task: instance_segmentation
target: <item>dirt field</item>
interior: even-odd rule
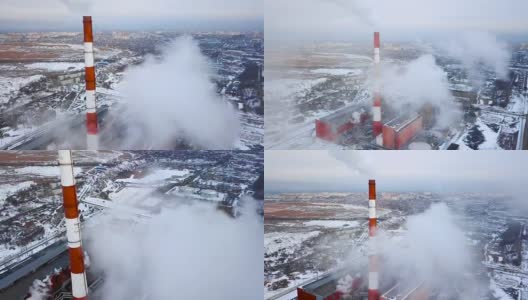
[[[0,151],[0,165],[25,165],[29,164],[36,165],[48,165],[53,162],[57,160],[57,151]]]
[[[35,61],[50,60],[59,57],[59,53],[56,51],[50,51],[50,49],[40,49],[36,48],[37,44],[33,43],[8,43],[4,44],[0,44],[0,61]]]
[[[265,202],[264,208],[265,220],[282,219],[339,219],[348,218],[353,214],[357,214],[359,210],[346,208],[341,204],[337,203],[301,202]]]
[[[58,164],[57,159],[57,151],[33,151],[24,150],[20,151],[0,151],[0,166],[15,166],[30,165],[34,166],[43,165],[53,165]],[[127,159],[131,159],[131,154],[126,152],[101,150],[99,151],[73,151],[73,158],[77,165],[95,165],[114,158]]]

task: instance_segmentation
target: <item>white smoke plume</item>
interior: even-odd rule
[[[239,136],[240,124],[237,112],[231,105],[221,99],[217,94],[214,85],[211,81],[212,71],[205,56],[201,53],[197,42],[187,35],[175,40],[163,50],[163,58],[159,61],[149,56],[141,66],[133,68],[126,73],[123,85],[118,88],[118,92],[122,94],[126,102],[127,111],[131,125],[128,130],[128,142],[124,147],[129,147],[140,143],[145,139],[153,139],[150,144],[154,149],[164,149],[171,148],[175,141],[183,139],[199,148],[212,149],[231,149]]]
[[[381,79],[381,91],[383,99],[394,108],[398,110],[419,110],[424,104],[429,103],[438,107],[440,111],[437,121],[438,126],[447,126],[451,124],[459,117],[461,113],[460,109],[456,106],[450,91],[447,75],[441,67],[436,64],[435,58],[431,55],[427,54],[420,57],[404,65],[385,64],[382,66]]]
[[[93,269],[104,273],[105,281],[102,287],[102,299],[154,299],[161,300],[184,299],[263,299],[263,266],[263,230],[262,217],[256,214],[254,205],[250,205],[254,200],[244,202],[246,206],[241,216],[235,219],[210,204],[184,204],[169,208],[162,208],[161,213],[150,219],[134,225],[127,221],[119,221],[123,216],[114,211],[96,221],[97,225],[87,228],[86,249],[90,253]]]
[[[93,5],[94,1],[88,0],[61,0],[61,1],[71,12],[80,13],[85,13],[90,11]]]
[[[49,299],[50,285],[49,281],[49,277],[47,277],[43,280],[37,279],[33,281],[32,285],[29,289],[29,294],[30,294],[29,298],[24,298],[27,300],[42,300]]]
[[[345,277],[338,279],[336,290],[346,295],[353,291],[352,290],[354,278],[348,274]]]
[[[494,71],[499,79],[506,79],[508,74],[508,66],[510,58],[510,53],[507,44],[497,39],[497,37],[487,32],[465,32],[456,36],[449,42],[440,45],[440,50],[444,52],[451,57],[453,57],[461,62],[467,71],[470,79],[477,84],[481,84],[483,79],[481,72],[482,65]]]
[[[372,18],[372,14],[367,2],[360,0],[322,0],[320,1],[333,3],[340,8],[349,13],[360,20],[360,22],[366,25],[371,27],[375,26],[375,22]]]
[[[354,151],[332,150],[328,150],[329,155],[338,161],[343,163],[351,170],[357,175],[368,175],[369,173],[368,163],[365,162],[364,157],[361,156],[359,151]]]
[[[447,206],[443,203],[434,205],[424,213],[409,217],[405,226],[407,230],[399,239],[389,239],[381,230],[378,239],[379,252],[383,260],[381,272],[402,282],[417,283],[424,281],[428,288],[444,295],[452,293],[459,296],[458,292],[466,296],[459,299],[478,299],[475,295],[478,291],[476,278],[470,278],[473,266],[473,259],[472,254],[466,243],[466,239],[462,230],[457,223],[456,218]]]

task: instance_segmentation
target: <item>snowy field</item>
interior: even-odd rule
[[[42,75],[34,75],[26,77],[8,77],[0,76],[0,104],[4,104],[8,102],[11,98],[17,95],[19,90],[23,87],[31,83],[39,80],[45,76]]]
[[[485,141],[478,146],[478,150],[501,150],[501,149],[497,142],[497,139],[499,135],[497,132],[495,132],[479,118],[478,118],[474,125],[478,126],[478,128],[484,136]],[[467,146],[466,140],[468,136],[468,131],[466,131],[454,142],[460,145],[460,150],[474,150]]]
[[[0,185],[0,207],[4,207],[4,202],[6,198],[19,192],[27,189],[33,185],[34,184],[36,184],[32,181],[25,181],[15,184],[6,184]]]
[[[293,254],[301,248],[302,243],[310,239],[317,237],[322,232],[318,231],[312,231],[308,232],[296,233],[279,232],[275,232],[265,233],[264,238],[264,244],[265,254],[271,254],[280,252],[286,254]]]
[[[152,172],[141,178],[134,178],[133,174],[130,178],[124,179],[119,179],[115,182],[133,183],[137,184],[154,185],[164,183],[171,178],[171,182],[179,182],[187,177],[191,172],[186,169],[181,170],[167,169],[159,169],[157,170],[153,170]]]
[[[363,73],[363,70],[359,69],[355,69],[335,68],[318,68],[320,69],[316,69],[309,71],[312,73],[321,74],[325,74],[337,76],[350,75],[359,75]]]
[[[26,175],[31,174],[46,177],[53,177],[60,178],[60,170],[58,167],[54,166],[26,166],[28,167],[16,168],[15,171],[17,174]],[[83,171],[80,167],[74,167],[74,175],[77,176]]]
[[[51,71],[55,72],[60,71],[74,71],[83,70],[85,66],[84,63],[59,62],[39,62],[37,63],[26,64],[24,68],[31,69],[37,69],[45,71]]]
[[[110,200],[114,201],[117,203],[126,203],[130,205],[136,204],[140,204],[143,200],[153,193],[157,189],[154,187],[125,187],[117,192],[110,193],[109,196]]]
[[[361,91],[366,70],[364,61],[359,64],[362,68],[347,68],[336,66],[332,68],[309,68],[289,69],[285,71],[278,71],[270,70],[266,76],[265,95],[267,102],[265,116],[266,122],[265,149],[341,149],[344,147],[315,138],[315,120],[328,115],[348,105],[364,103],[369,93],[359,92],[356,97],[345,96],[347,86],[355,87]],[[344,65],[354,64],[356,57],[347,60],[345,55],[339,64]],[[345,104],[331,109],[334,102]],[[320,102],[324,104],[314,104],[313,108],[305,109],[315,102]],[[345,83],[338,86],[335,85],[334,80]]]
[[[330,220],[311,220],[313,221],[304,222],[303,224],[304,226],[313,227],[333,228],[354,227],[358,226],[360,222],[354,221],[350,221]]]

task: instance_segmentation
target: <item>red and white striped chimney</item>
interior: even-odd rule
[[[379,290],[378,258],[377,253],[377,248],[375,239],[377,231],[376,203],[376,185],[375,180],[369,180],[369,265],[368,288],[368,300],[379,300],[380,295]]]
[[[382,146],[383,144],[382,128],[381,111],[381,104],[380,81],[380,37],[379,32],[374,32],[374,89],[373,116],[373,136],[374,134],[376,144]]]
[[[67,239],[69,251],[71,276],[72,293],[73,299],[80,300],[87,300],[88,289],[87,285],[82,245],[78,206],[73,168],[72,156],[70,150],[59,150],[58,154],[61,177],[61,181],[63,197]]]
[[[87,139],[87,150],[97,150],[98,146],[98,126],[96,108],[96,100],[95,93],[96,85],[93,48],[93,40],[92,21],[91,16],[84,16],[83,19],[84,39],[85,69],[86,93],[86,117]]]

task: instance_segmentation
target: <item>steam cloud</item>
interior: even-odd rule
[[[381,261],[380,266],[381,277],[387,282],[395,281],[401,283],[403,287],[409,285],[416,286],[423,282],[430,293],[441,295],[440,299],[480,299],[478,291],[485,291],[476,279],[470,277],[473,266],[471,251],[466,245],[466,239],[463,232],[456,223],[456,219],[445,203],[432,205],[430,209],[422,214],[409,217],[405,225],[407,232],[391,240],[387,233],[380,230],[375,241]],[[346,262],[346,268],[353,270],[361,270],[358,268],[365,268],[365,257],[359,262],[357,249],[353,249],[350,257]],[[350,275],[338,280],[338,290],[346,294],[350,293],[353,279]]]
[[[376,26],[372,18],[371,11],[367,6],[366,2],[359,0],[327,0],[326,2],[330,2],[335,4],[346,11],[352,14],[352,15],[360,20],[360,22],[371,27]]]
[[[61,0],[61,1],[71,12],[80,13],[85,13],[91,10],[91,9],[93,5],[93,1],[87,0]]]
[[[440,49],[450,56],[460,60],[468,72],[469,78],[476,83],[481,84],[483,79],[480,70],[482,65],[493,70],[497,75],[497,77],[503,79],[507,78],[510,55],[507,48],[507,44],[500,41],[493,35],[487,32],[469,32],[461,34],[446,44],[441,45]]]
[[[365,164],[359,152],[355,151],[347,151],[333,150],[329,150],[328,153],[334,158],[339,161],[343,163],[350,169],[358,175],[365,174],[366,176],[369,172],[368,171],[369,168],[365,166]]]
[[[389,239],[386,234],[380,233],[378,240],[379,251],[383,259],[383,273],[390,275],[402,282],[417,283],[424,281],[429,289],[445,295],[460,296],[460,291],[464,296],[459,299],[477,299],[476,295],[478,291],[476,279],[469,277],[472,266],[472,259],[471,252],[467,246],[463,231],[457,226],[455,217],[447,206],[442,203],[433,205],[430,209],[422,214],[409,217],[406,223],[407,232],[396,241]]]
[[[126,147],[140,143],[146,137],[154,139],[151,144],[154,149],[164,149],[171,148],[175,141],[182,138],[200,148],[213,149],[231,149],[239,136],[240,125],[237,113],[231,105],[224,101],[217,95],[214,85],[210,80],[212,73],[205,56],[201,54],[197,42],[187,35],[177,39],[163,50],[164,57],[161,61],[149,56],[141,66],[132,69],[125,75],[124,84],[117,89],[124,97],[132,125],[128,131],[128,139]]]
[[[262,299],[263,267],[263,226],[261,218],[255,212],[255,207],[249,204],[255,200],[245,201],[246,206],[241,216],[236,219],[231,218],[211,205],[200,204],[184,205],[169,209],[162,209],[162,213],[144,222],[134,225],[118,220],[119,215],[115,212],[110,211],[110,215],[101,217],[95,226],[88,228],[87,248],[95,269],[105,273],[105,281],[102,287],[103,299],[208,299]]]
[[[382,95],[391,106],[398,110],[407,110],[411,109],[415,111],[419,110],[424,104],[429,103],[439,107],[440,113],[437,122],[438,126],[446,126],[452,124],[455,119],[460,115],[460,110],[454,102],[450,90],[447,75],[440,66],[437,65],[433,55],[424,55],[412,61],[405,65],[401,66],[390,64],[383,65],[381,75],[381,91]]]

